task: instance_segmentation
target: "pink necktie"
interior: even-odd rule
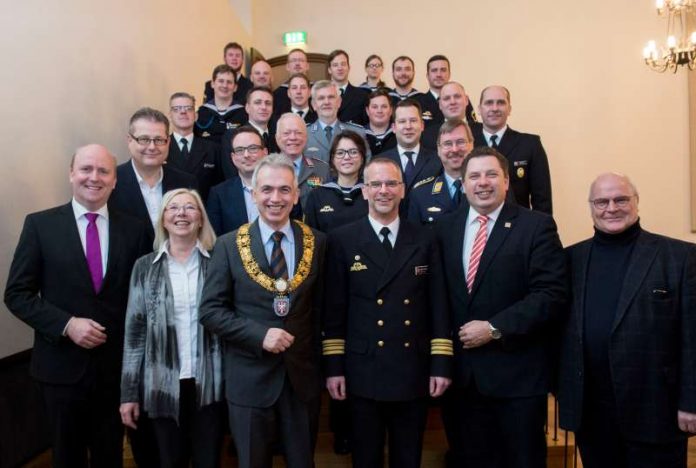
[[[472,248],[466,280],[468,291],[471,293],[483,250],[487,241],[487,228],[488,216],[478,216],[477,220],[480,224],[479,230],[477,231]]]
[[[84,215],[89,221],[86,232],[86,257],[91,276],[94,289],[97,293],[101,290],[103,279],[103,273],[101,251],[98,228],[96,222],[98,215],[97,213],[88,213]]]

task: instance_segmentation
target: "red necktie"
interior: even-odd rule
[[[487,240],[487,229],[488,217],[479,215],[476,220],[480,223],[480,226],[475,237],[470,256],[468,270],[466,280],[468,291],[471,293],[483,250],[484,250]]]

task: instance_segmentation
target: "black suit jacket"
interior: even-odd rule
[[[108,203],[110,208],[133,216],[141,220],[146,227],[146,233],[151,246],[154,239],[154,231],[144,199],[131,161],[130,160],[117,167],[117,184],[110,197]],[[197,182],[195,176],[164,165],[163,170],[162,193],[178,188],[198,189]]]
[[[174,136],[170,135],[170,141],[169,152],[167,160],[168,166],[190,174],[196,178],[199,191],[204,201],[206,200],[211,187],[220,183],[225,179],[221,154],[220,146],[208,140],[201,138],[194,138],[189,153],[189,157],[184,156],[179,148],[178,142],[174,141]]]
[[[683,439],[686,435],[680,431],[677,424],[677,410],[696,412],[696,248],[693,244],[642,231],[636,241],[622,286],[609,344],[609,362],[617,409],[617,417],[622,436],[628,440],[650,443],[666,443]],[[592,238],[565,249],[569,263],[571,291],[570,310],[563,328],[559,374],[560,425],[574,431],[580,428],[584,401],[584,353],[583,336],[585,289],[587,281],[587,269],[592,249]]]
[[[345,375],[348,392],[361,397],[386,401],[403,401],[428,396],[429,376],[450,376],[451,346],[446,294],[439,251],[432,232],[402,218],[392,254],[388,255],[368,220],[364,218],[330,232],[327,258],[327,288],[325,314],[323,323],[324,357],[328,376]]]
[[[552,215],[552,198],[549,165],[547,157],[539,136],[525,133],[518,132],[508,127],[498,145],[498,150],[507,157],[509,164],[510,188],[514,193],[516,201],[520,206],[547,213]],[[476,146],[487,146],[483,131],[483,124],[474,124],[472,130]]]
[[[145,239],[145,227],[139,220],[109,209],[109,234],[107,267],[101,292],[95,293],[72,207],[68,204],[27,216],[11,265],[4,297],[5,303],[11,312],[34,329],[34,346],[31,363],[31,375],[39,381],[54,384],[75,384],[91,369],[99,369],[107,379],[112,378],[115,386],[119,383],[123,344],[124,324],[131,269],[136,259],[150,250]],[[93,319],[106,328],[107,342],[90,350],[78,346],[61,334],[71,316]]]
[[[421,106],[423,119],[427,130],[423,133],[421,141],[429,147],[436,148],[436,140],[437,134],[441,125],[444,121],[444,116],[439,107],[439,100],[434,97],[429,90],[416,96],[415,98]],[[465,112],[467,124],[471,125],[476,122],[476,115],[470,99],[469,100]]]
[[[206,207],[209,220],[215,231],[216,235],[220,236],[237,229],[242,225],[248,223],[248,215],[244,198],[242,179],[238,175],[212,188],[209,195]]]
[[[361,126],[365,125],[368,121],[367,115],[365,110],[369,93],[365,89],[353,86],[352,84],[348,83],[342,98],[341,105],[338,111],[338,120],[342,122],[352,123]]]
[[[324,234],[314,230],[315,246],[309,276],[291,295],[290,314],[282,318],[275,315],[273,308],[274,293],[265,289],[249,277],[242,263],[236,241],[237,231],[219,237],[212,255],[200,305],[200,323],[225,341],[224,370],[227,400],[235,405],[266,408],[276,403],[287,377],[298,399],[308,401],[320,396],[321,384],[319,370],[319,319],[322,297],[323,270],[326,241]],[[263,350],[262,344],[267,331],[272,327],[284,329],[295,337],[293,344],[283,353],[273,354]],[[257,220],[250,227],[251,252],[264,273],[270,274]],[[297,223],[293,221],[293,231],[295,239],[296,268],[302,255],[303,235]]]
[[[552,326],[561,313],[566,295],[566,278],[565,259],[554,221],[550,216],[505,203],[484,248],[471,294],[467,291],[463,260],[464,233],[469,209],[465,205],[455,212],[440,219],[435,227],[443,256],[451,309],[451,319],[454,335],[463,324],[473,320],[486,320],[502,332],[502,337],[478,348],[464,350],[459,342],[455,343],[454,386],[465,386],[474,382],[481,394],[498,398],[523,397],[546,395],[550,387],[551,368],[550,341]],[[475,236],[476,232],[466,234]]]

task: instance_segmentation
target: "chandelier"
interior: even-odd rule
[[[643,57],[646,64],[651,69],[658,72],[664,72],[671,69],[675,74],[680,66],[686,66],[692,71],[696,66],[696,31],[689,36],[687,29],[687,19],[696,6],[696,0],[656,0],[656,5],[658,16],[667,17],[667,40],[666,47],[662,46],[658,47],[655,40],[651,40],[643,50]]]

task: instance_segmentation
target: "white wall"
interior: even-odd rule
[[[649,38],[662,39],[665,33],[665,22],[656,16],[652,0],[587,0],[580,2],[545,0],[479,2],[472,0],[441,0],[436,2],[355,0],[350,2],[328,1],[294,0],[291,8],[278,8],[275,0],[255,0],[253,42],[268,58],[286,52],[281,40],[283,31],[307,30],[309,44],[306,50],[327,53],[339,47],[351,53],[351,81],[356,84],[364,80],[364,60],[370,53],[380,53],[386,64],[385,80],[391,84],[391,60],[401,54],[410,55],[416,62],[418,89],[426,90],[425,65],[429,56],[443,52],[452,62],[453,78],[463,83],[472,99],[477,102],[482,87],[499,82],[511,89],[513,110],[509,124],[518,130],[540,134],[550,160],[554,193],[554,210],[564,244],[571,244],[592,234],[586,198],[591,179],[604,170],[623,171],[633,178],[640,191],[641,223],[648,229],[696,242],[696,235],[689,232],[688,127],[687,83],[684,70],[676,75],[652,73],[641,61],[642,48]]]
[[[123,161],[128,158],[125,140],[128,119],[137,108],[147,105],[166,111],[168,97],[173,91],[186,90],[201,98],[204,84],[215,65],[222,62],[222,47],[233,38],[248,47],[251,34],[238,19],[226,0],[208,0],[204,2],[177,0],[124,0],[113,2],[74,0],[55,2],[36,0],[26,0],[8,5],[0,15],[0,56],[4,59],[0,71],[0,108],[3,115],[0,128],[0,144],[3,149],[0,183],[0,284],[4,286],[13,253],[25,214],[69,201],[68,162],[75,148],[89,142],[104,143]],[[3,305],[0,309],[0,357],[31,347],[30,329],[11,316]]]

